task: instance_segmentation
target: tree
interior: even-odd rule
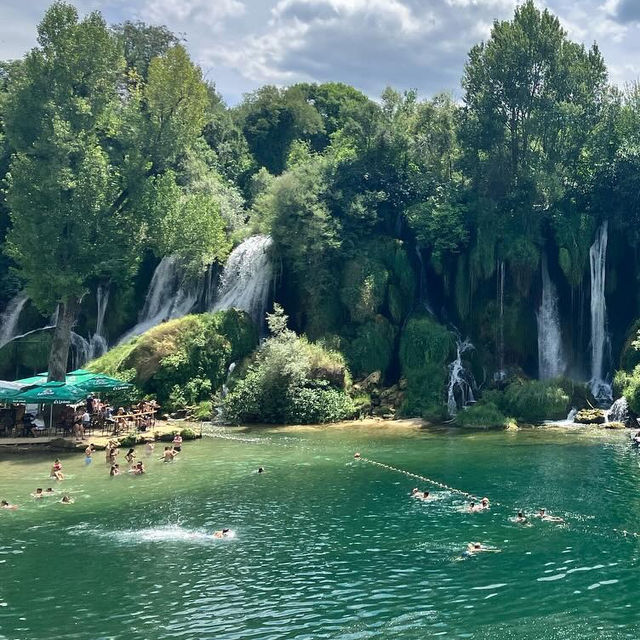
[[[7,137],[15,152],[10,163],[7,199],[11,212],[12,225],[7,238],[7,248],[26,284],[27,292],[43,312],[59,311],[49,361],[49,379],[64,379],[71,332],[81,300],[92,278],[123,278],[130,273],[145,246],[155,246],[153,229],[163,221],[151,217],[159,208],[144,209],[140,204],[156,186],[154,179],[168,169],[200,133],[205,120],[206,92],[199,70],[192,65],[182,47],[176,46],[150,61],[147,85],[124,95],[120,92],[125,64],[116,38],[96,12],[80,20],[74,7],[57,1],[47,12],[38,29],[38,43],[11,78],[3,112]],[[195,203],[195,212],[209,211],[203,204]],[[195,213],[191,203],[182,213]]]

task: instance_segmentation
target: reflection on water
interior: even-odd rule
[[[553,429],[507,433],[384,428],[219,429],[198,443],[187,443],[180,458],[170,465],[150,457],[147,475],[110,478],[100,457],[86,468],[80,455],[62,459],[70,478],[57,487],[75,498],[74,506],[28,497],[36,486],[48,486],[48,457],[6,457],[0,465],[1,496],[22,505],[17,512],[0,512],[0,638],[142,638],[309,639],[538,638],[638,638],[634,596],[638,585],[639,539],[619,535],[614,529],[640,531],[639,454],[629,449],[623,435]],[[427,486],[436,500],[424,501],[409,498],[416,479],[353,459],[354,452],[492,500],[490,511],[469,514],[463,496]],[[519,508],[531,514],[540,506],[568,520],[563,527],[533,519],[527,528],[509,520]],[[463,562],[456,561],[471,540],[499,548],[501,553],[480,553]],[[211,534],[226,526],[238,533],[234,540],[214,540]]]

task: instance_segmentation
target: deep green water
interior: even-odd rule
[[[422,431],[406,428],[330,428],[223,430],[218,434],[241,439],[209,438],[185,446],[181,459],[170,465],[151,459],[147,476],[109,478],[101,453],[88,468],[78,454],[62,458],[68,478],[58,487],[76,497],[72,506],[27,497],[36,486],[48,486],[49,457],[5,455],[0,463],[0,495],[21,505],[17,512],[0,511],[0,639],[105,638],[341,639],[506,638],[639,638],[640,539],[615,534],[614,528],[640,531],[639,456],[627,447],[626,434],[543,429],[511,433]],[[425,504],[407,497],[416,481],[352,458],[356,449],[371,458],[413,471],[503,503],[482,514],[461,513],[462,499],[443,493],[440,500]],[[569,520],[566,527],[537,522],[531,527],[516,526],[507,520],[518,507],[531,511],[541,505]],[[502,552],[457,561],[465,544],[473,539],[501,548]],[[214,540],[205,535],[226,525],[237,531],[236,539]],[[254,472],[261,464],[267,468],[262,476]]]

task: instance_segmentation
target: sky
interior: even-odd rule
[[[81,15],[99,9],[109,23],[136,20],[163,25],[184,36],[191,55],[230,105],[238,103],[244,94],[266,84],[286,85],[301,81],[319,82],[338,81],[351,84],[373,98],[378,97],[387,85],[400,90],[415,89],[425,98],[445,90],[461,97],[460,81],[468,51],[472,45],[488,37],[493,20],[512,17],[517,0],[73,0]],[[540,0],[537,5],[548,8],[558,16],[571,38],[589,46],[596,40],[607,62],[611,80],[620,85],[640,79],[640,0]],[[36,44],[36,27],[51,0],[0,0],[0,59],[19,58]]]

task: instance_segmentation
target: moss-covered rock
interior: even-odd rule
[[[503,412],[492,402],[481,402],[468,407],[458,413],[456,417],[456,424],[463,427],[484,428],[490,428],[501,427],[506,428],[513,424],[513,420],[505,416]]]
[[[405,398],[401,408],[402,416],[420,416],[429,419],[439,419],[444,417],[444,390],[447,374],[447,364],[454,346],[452,334],[428,315],[415,315],[408,320],[401,335],[399,355],[402,375],[407,382],[403,382]]]
[[[389,273],[381,262],[366,256],[348,261],[344,268],[342,285],[340,291],[340,298],[342,302],[349,311],[352,322],[363,323],[373,318],[379,311],[384,303]]]
[[[604,424],[606,421],[604,410],[597,408],[594,409],[583,409],[577,412],[574,418],[574,422],[581,424]]]
[[[87,366],[89,370],[125,378],[135,383],[144,393],[156,395],[161,403],[176,408],[193,405],[210,397],[212,391],[219,389],[224,382],[229,364],[245,357],[251,353],[258,341],[257,331],[251,319],[243,312],[232,309],[211,314],[190,315],[161,324],[124,344],[115,347]]]

